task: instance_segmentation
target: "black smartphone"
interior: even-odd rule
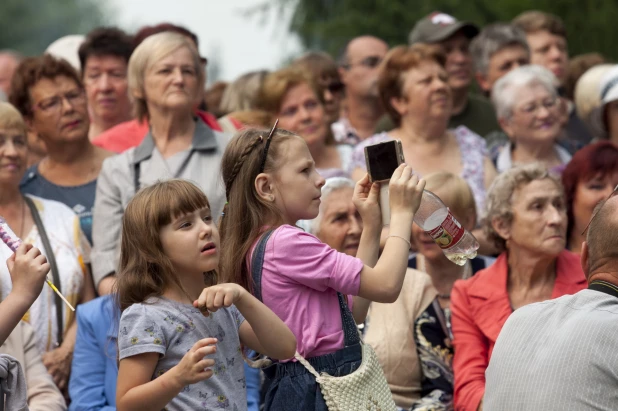
[[[400,140],[390,140],[380,143],[367,146],[364,148],[367,169],[370,177],[371,182],[379,182],[391,179],[393,173],[401,163],[405,162],[401,142]]]

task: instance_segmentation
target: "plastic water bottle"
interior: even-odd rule
[[[414,222],[433,238],[437,245],[441,248],[448,259],[456,264],[462,266],[466,263],[467,259],[472,259],[476,257],[479,244],[475,237],[464,228],[455,218],[439,197],[429,191],[425,190],[422,197],[420,206],[414,217]]]
[[[439,197],[429,191],[425,190],[422,197],[420,206],[414,217],[414,222],[432,237],[435,242],[443,251],[446,257],[451,261],[461,266],[465,264],[468,259],[472,259],[476,257],[479,246],[478,242],[475,237],[464,228],[455,218]],[[381,188],[380,196],[383,224],[387,226],[390,222],[390,217],[389,192],[388,187],[385,183]]]

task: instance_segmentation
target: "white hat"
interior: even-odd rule
[[[58,39],[48,46],[45,52],[52,55],[57,58],[61,58],[66,60],[79,72],[81,68],[78,52],[80,46],[86,37],[82,35],[68,35]]]
[[[600,81],[598,88],[598,95],[600,104],[598,108],[594,109],[591,115],[591,121],[596,132],[601,136],[606,136],[607,132],[606,126],[604,119],[605,106],[609,103],[618,100],[618,65],[614,65],[605,72]]]

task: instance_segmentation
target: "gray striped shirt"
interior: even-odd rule
[[[555,299],[522,307],[512,314],[504,326],[497,340],[486,375],[486,387],[483,406],[484,411],[501,410],[618,410],[618,298],[602,292],[586,289],[574,295],[568,295]]]

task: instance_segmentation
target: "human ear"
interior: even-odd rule
[[[256,191],[258,195],[262,200],[270,202],[274,201],[275,197],[275,186],[273,180],[271,176],[265,173],[260,173],[256,178],[254,183]]]
[[[580,259],[580,263],[586,278],[588,279],[590,274],[589,271],[589,251],[588,247],[587,242],[584,241],[582,244],[581,254]]]
[[[510,121],[508,119],[502,118],[498,118],[498,122],[504,133],[511,137],[513,136],[513,128]]]
[[[504,219],[495,217],[491,221],[492,227],[497,234],[504,240],[509,240],[511,237],[511,224],[507,223]]]
[[[490,94],[491,92],[491,88],[489,83],[486,79],[486,78],[482,73],[478,72],[475,73],[475,78],[479,86],[485,93]]]
[[[404,116],[407,112],[407,101],[405,98],[401,97],[392,97],[389,102],[390,102],[391,106],[400,114],[398,115]]]

